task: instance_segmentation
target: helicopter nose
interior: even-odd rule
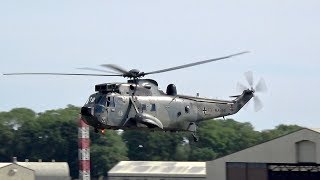
[[[92,108],[88,107],[82,107],[81,110],[81,115],[88,116],[93,116]]]

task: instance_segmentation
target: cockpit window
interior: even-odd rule
[[[98,105],[106,106],[106,97],[105,96],[101,96],[101,97],[98,103],[100,104]]]
[[[101,94],[98,93],[91,95],[88,99],[86,103],[87,104],[96,104],[100,105],[104,107],[115,107],[115,97],[111,96],[106,96],[105,94]]]
[[[94,94],[90,96],[85,104],[95,104],[99,103],[100,104],[100,102],[104,99],[105,99],[106,98],[102,95],[96,94]],[[105,106],[105,100],[104,100],[104,104],[101,104],[101,105]]]
[[[87,104],[94,104],[96,100],[96,95],[94,94],[95,95],[91,95],[88,99],[86,103]]]
[[[96,99],[95,96],[90,96],[87,102],[89,104],[94,103]]]

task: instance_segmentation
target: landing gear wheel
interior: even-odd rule
[[[199,141],[199,137],[194,133],[192,133],[193,138],[194,142],[198,142]]]

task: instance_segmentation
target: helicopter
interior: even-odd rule
[[[104,64],[100,67],[108,68],[110,71],[94,68],[79,68],[79,69],[103,72],[108,74],[85,74],[63,73],[6,73],[3,75],[54,75],[87,76],[117,76],[129,78],[127,82],[116,82],[99,84],[95,85],[95,93],[91,95],[81,109],[81,117],[86,123],[94,128],[97,133],[100,131],[103,133],[105,129],[112,129],[116,130],[121,129],[125,130],[132,129],[138,129],[154,131],[169,131],[173,132],[180,131],[190,131],[196,143],[199,139],[196,133],[198,126],[201,121],[232,115],[236,113],[253,98],[255,102],[255,111],[262,109],[262,104],[259,98],[254,94],[257,92],[264,92],[266,88],[265,82],[262,78],[253,89],[253,76],[251,71],[244,73],[250,88],[238,83],[238,88],[243,92],[239,95],[231,96],[232,100],[226,100],[212,99],[195,96],[182,95],[178,94],[175,84],[169,84],[164,92],[158,88],[158,83],[152,79],[143,79],[142,77],[152,74],[162,73],[216,61],[226,59],[243,54],[248,53],[247,51],[217,58],[205,60],[173,67],[149,72],[143,72],[136,69],[127,70],[117,65],[111,64]]]

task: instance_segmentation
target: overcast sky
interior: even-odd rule
[[[251,53],[226,60],[161,74],[148,76],[158,81],[160,89],[165,90],[168,83],[175,83],[179,94],[194,95],[199,92],[200,96],[224,99],[231,95],[240,94],[236,90],[237,81],[246,84],[243,73],[249,70],[254,72],[256,83],[261,76],[265,79],[268,86],[268,93],[259,95],[265,107],[257,113],[250,107],[232,116],[235,120],[252,123],[257,130],[269,129],[279,124],[296,124],[308,127],[320,127],[320,120],[318,116],[320,78],[320,0],[259,0],[226,0],[222,1],[208,0],[107,0],[85,1],[79,0],[25,1],[1,0],[0,5],[0,72],[46,72],[91,73],[77,68],[82,67],[97,67],[101,64],[111,63],[120,65],[128,69],[136,68],[146,72],[201,60],[218,57],[247,50]],[[7,111],[16,107],[25,107],[41,112],[49,109],[64,108],[68,104],[82,106],[90,94],[94,93],[94,85],[98,83],[126,81],[122,78],[108,77],[4,76],[0,75],[0,111]]]

